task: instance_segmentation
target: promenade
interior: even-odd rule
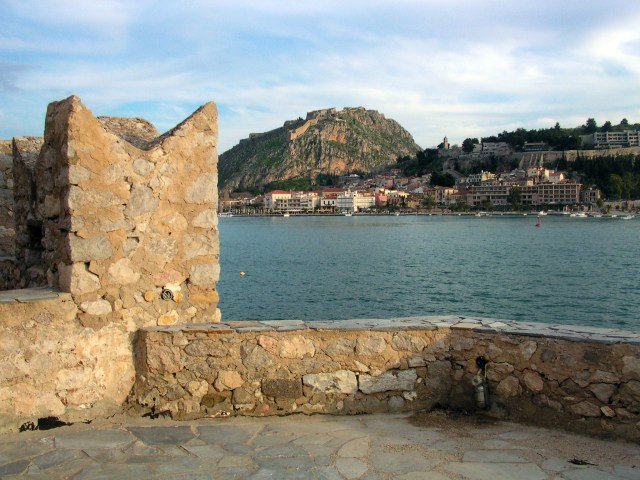
[[[75,425],[44,431],[32,431],[0,436],[0,478],[97,480],[132,479],[218,480],[227,479],[316,479],[320,480],[361,479],[443,480],[448,479],[495,480],[604,480],[640,478],[640,447],[636,444],[581,436],[561,431],[525,426],[477,416],[461,416],[440,412],[419,415],[394,414],[351,416],[311,416],[295,415],[283,417],[206,419],[190,422],[174,422],[167,419],[142,419],[123,416],[106,421]]]

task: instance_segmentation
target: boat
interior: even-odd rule
[[[541,223],[540,216],[537,216],[537,218],[536,222],[535,227],[541,227]]]
[[[635,215],[629,214],[627,215],[620,217],[622,220],[630,220],[635,218]]]
[[[400,214],[396,212],[394,215],[396,216],[400,216]]]
[[[595,218],[601,218],[603,215],[599,213],[598,213],[591,215]]]
[[[344,216],[347,217],[351,217],[352,215],[352,213],[348,212],[344,213]]]
[[[577,218],[586,218],[588,217],[586,213],[584,212],[579,212],[575,214],[576,219]]]
[[[284,212],[283,217],[290,217],[290,214],[289,213],[285,213]]]
[[[611,214],[611,218],[617,218],[617,214]]]
[[[229,212],[221,212],[217,214],[219,215],[217,216],[222,217],[233,217],[233,214]]]
[[[537,215],[542,216],[546,216],[549,214],[545,211],[541,211],[537,213],[539,214]]]

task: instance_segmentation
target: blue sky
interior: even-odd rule
[[[446,0],[289,1],[249,0],[219,1],[81,0],[0,0],[0,138],[42,134],[46,103],[77,93],[95,114],[145,117],[163,131],[173,127],[205,101],[217,101],[220,113],[220,153],[251,132],[272,129],[315,108],[357,106],[378,110],[403,124],[423,148],[437,144],[446,133],[452,142],[461,142],[466,136],[482,136],[521,126],[536,128],[560,124],[575,127],[592,115],[599,121],[640,120],[640,6],[639,0],[574,1]]]

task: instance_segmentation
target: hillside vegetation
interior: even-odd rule
[[[362,108],[346,108],[341,111],[330,110],[310,113],[306,120],[301,119],[285,122],[284,126],[245,140],[221,155],[219,161],[219,186],[222,191],[240,190],[261,191],[275,186],[308,187],[332,183],[334,177],[359,171],[366,172],[394,163],[399,156],[414,155],[421,150],[408,132],[396,122],[375,111]]]

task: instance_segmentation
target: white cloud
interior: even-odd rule
[[[333,106],[362,106],[379,110],[408,128],[422,147],[437,144],[445,134],[458,143],[467,136],[486,136],[515,126],[542,127],[557,121],[568,126],[583,122],[587,116],[618,121],[623,115],[632,120],[640,118],[640,64],[638,55],[640,6],[616,1],[583,9],[577,0],[527,5],[517,2],[372,1],[340,2],[310,2],[241,0],[237,2],[190,1],[182,3],[105,1],[88,3],[63,0],[55,11],[34,0],[9,2],[15,19],[0,35],[0,58],[19,52],[22,63],[31,67],[12,76],[12,82],[25,98],[18,113],[15,98],[7,98],[4,109],[10,119],[40,111],[46,102],[76,92],[97,114],[142,109],[134,115],[147,116],[162,129],[171,128],[200,104],[212,99],[220,104],[221,152],[252,131],[269,130],[312,109]],[[41,118],[23,124],[41,124]],[[59,33],[69,28],[69,36]]]

